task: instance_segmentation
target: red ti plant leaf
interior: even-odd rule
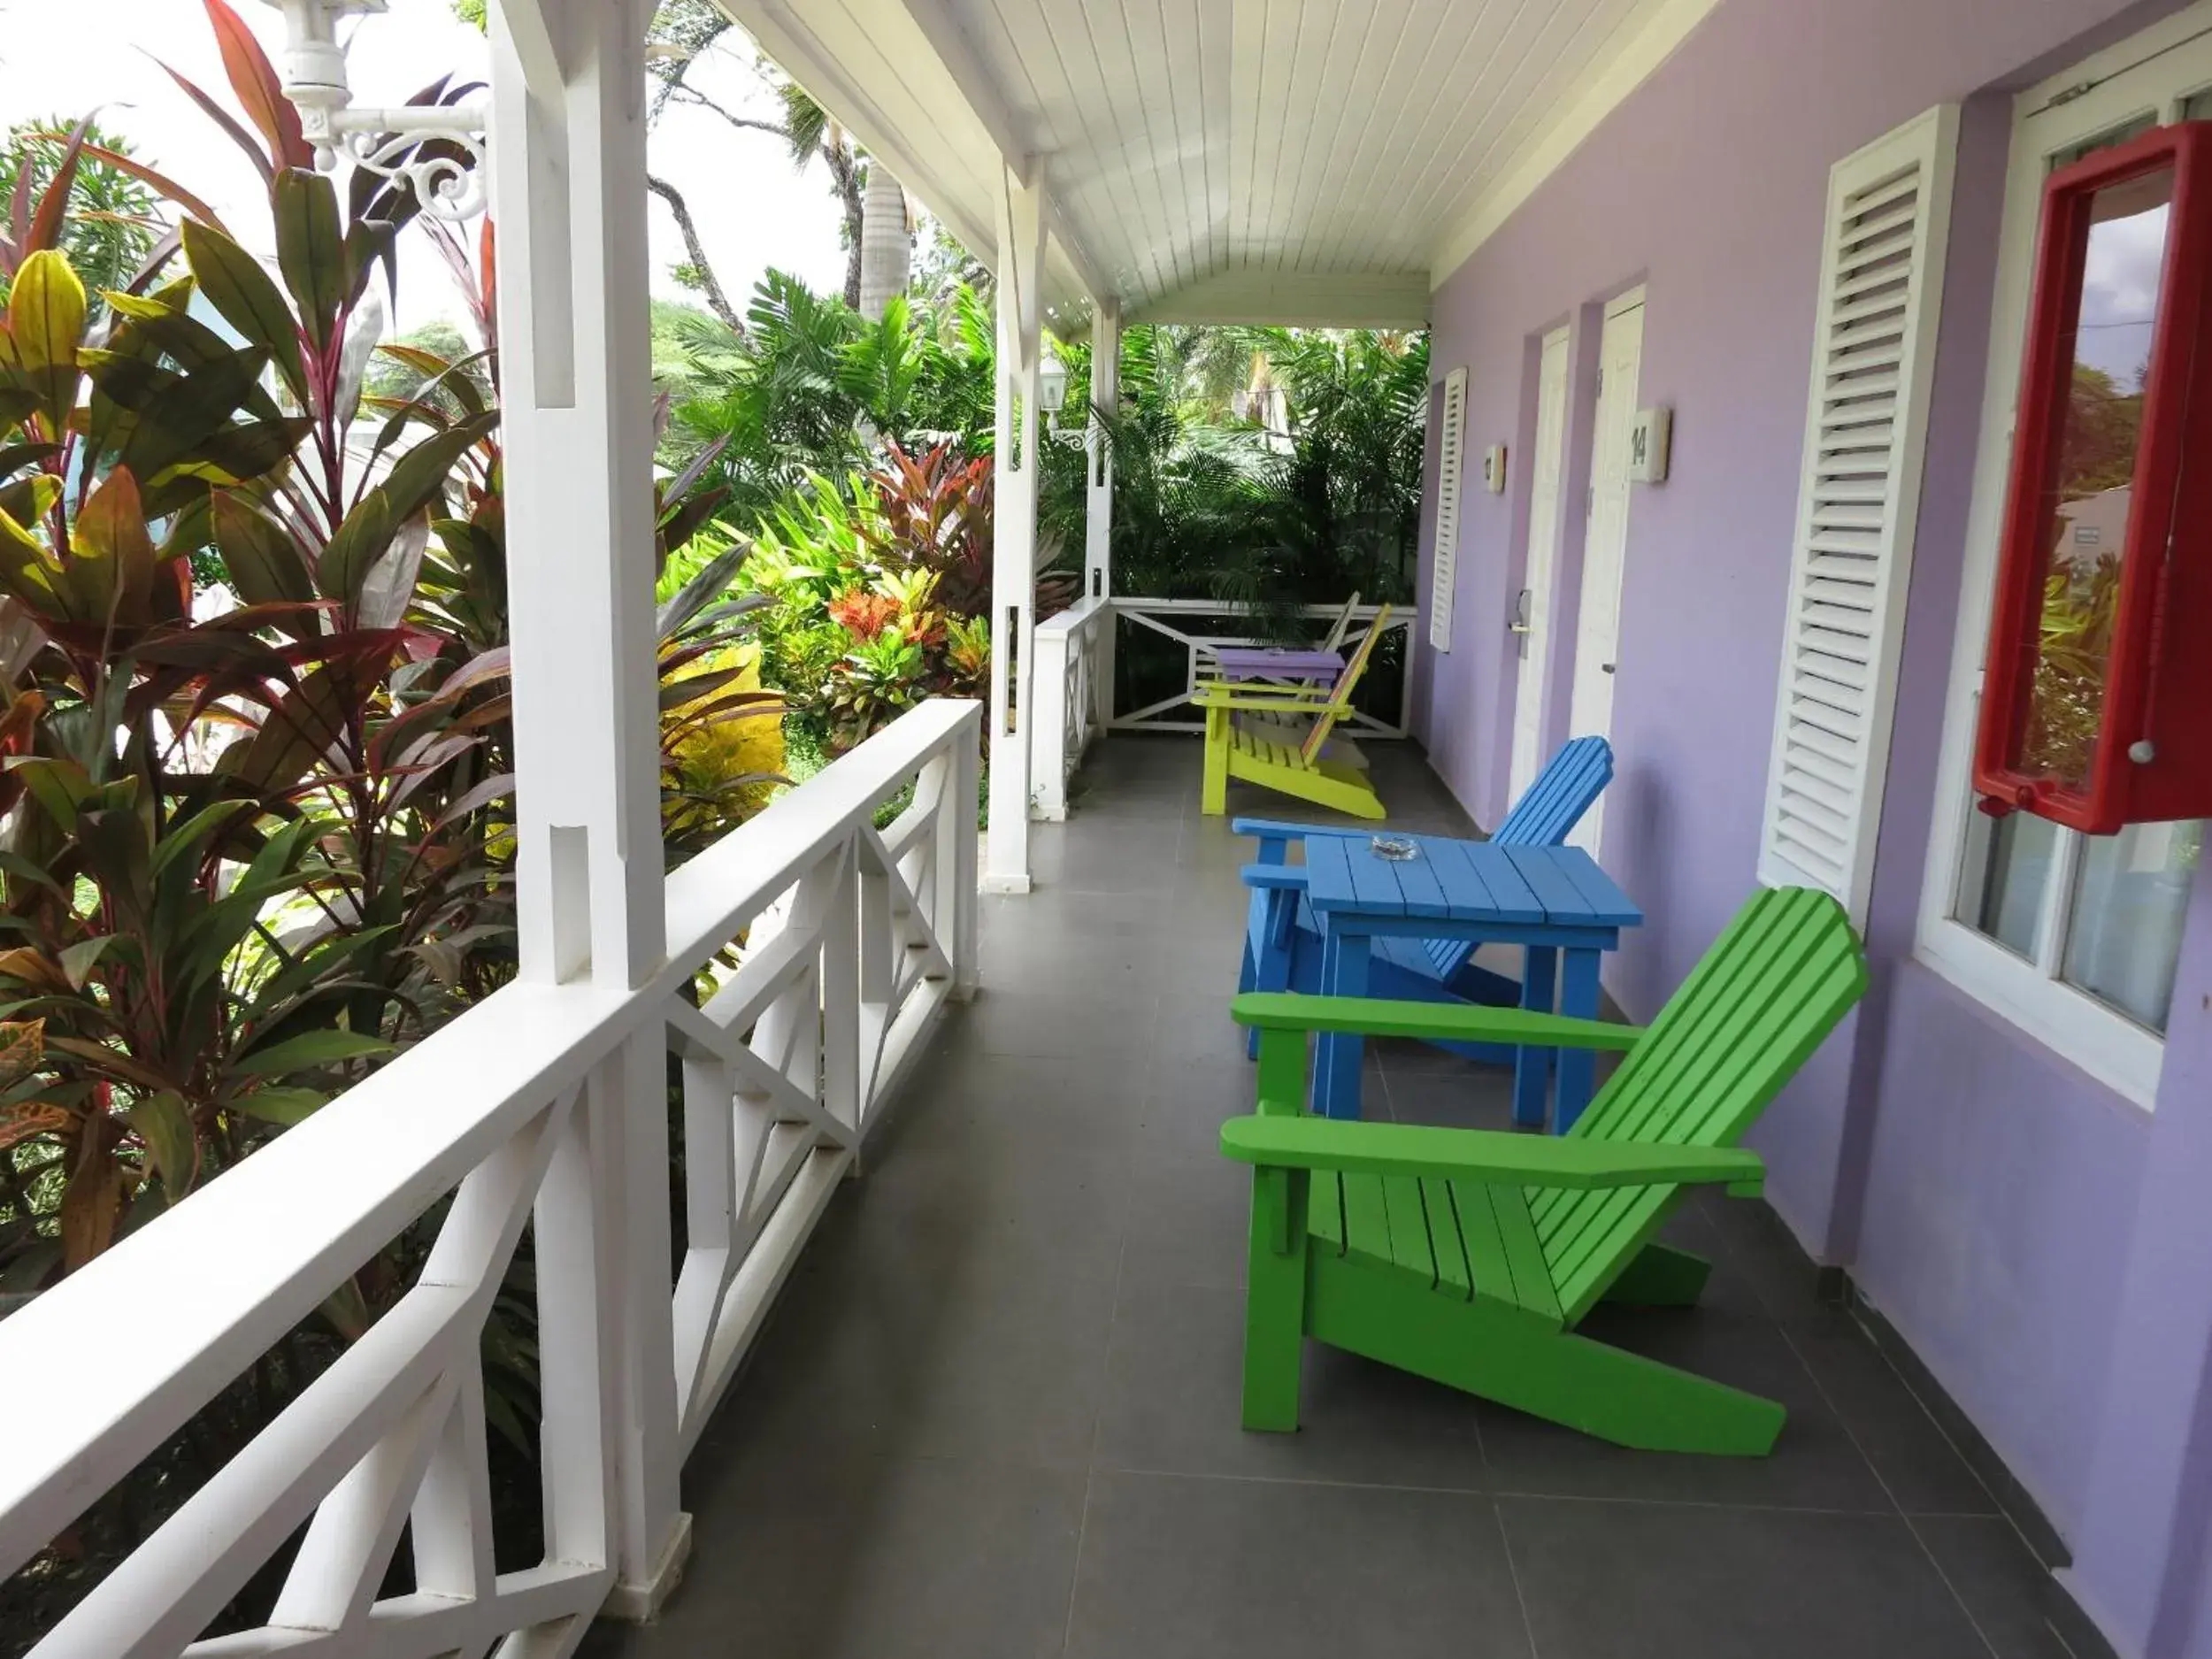
[[[28,227],[19,257],[58,245],[81,152],[84,149],[92,118],[88,117],[81,120],[66,137],[64,151]],[[27,174],[30,170],[27,165],[22,171]]]
[[[195,104],[223,129],[247,155],[259,173],[265,186],[273,182],[273,170],[265,153],[250,133],[225,109],[194,82],[166,64],[163,68]]]
[[[160,556],[147,530],[139,488],[128,467],[118,466],[96,487],[80,510],[75,527],[78,557],[68,571],[65,586],[79,596],[84,614],[73,619],[139,627],[150,621]]]
[[[480,337],[488,344],[496,342],[496,303],[495,228],[491,216],[487,212],[482,220],[480,234],[479,261],[480,286],[475,311]]]
[[[278,167],[313,168],[314,154],[303,136],[297,111],[282,93],[280,81],[254,34],[225,0],[204,0],[231,85],[247,115],[269,144],[272,159]]]

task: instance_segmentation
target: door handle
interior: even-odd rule
[[[1528,618],[1532,592],[1530,588],[1525,588],[1519,591],[1513,619],[1508,624],[1509,633],[1518,635],[1527,635],[1532,631]]]
[[[1601,672],[1610,676],[1616,672],[1617,664],[1613,663],[1604,663],[1600,665]]]

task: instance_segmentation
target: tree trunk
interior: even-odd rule
[[[848,261],[843,295],[846,303],[857,309],[860,300],[862,254],[864,237],[864,202],[856,156],[850,148],[832,139],[825,139],[820,152],[832,174],[833,185],[843,210]]]
[[[912,248],[902,188],[879,159],[871,159],[864,200],[860,253],[860,276],[857,308],[869,321],[881,319],[892,296],[904,293],[910,276]]]
[[[671,184],[659,177],[648,175],[647,187],[670,207],[685,243],[689,265],[696,278],[697,287],[711,312],[741,338],[748,333],[743,320],[729,303],[708,260],[695,222],[683,196]]]

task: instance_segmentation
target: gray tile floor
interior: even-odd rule
[[[697,1545],[687,1582],[657,1626],[595,1629],[586,1652],[608,1659],[728,1655],[763,1659],[1297,1659],[1448,1653],[1475,1659],[2063,1659],[2043,1616],[2045,1573],[1966,1464],[1857,1328],[1816,1299],[1809,1271],[1762,1207],[1718,1200],[1684,1210],[1671,1235],[1717,1262],[1707,1305],[1694,1311],[1600,1311],[1586,1330],[1786,1402],[1792,1416],[1775,1455],[1756,1462],[1627,1453],[1348,1356],[1309,1347],[1302,1432],[1251,1436],[1237,1427],[1246,1187],[1212,1146],[1220,1118],[1249,1109],[1253,1079],[1225,1010],[1237,965],[1245,844],[1197,811],[1199,749],[1187,739],[1115,739],[1093,757],[1069,824],[1037,828],[1035,894],[987,904],[983,994],[942,1025],[864,1175],[839,1195],[685,1478]],[[1503,1126],[1503,1076],[1410,1045],[1370,1055],[1366,1110],[1409,1120]],[[1467,833],[1465,819],[1409,747],[1371,747],[1381,791],[1409,827]],[[1233,786],[1231,810],[1310,818],[1294,804]]]

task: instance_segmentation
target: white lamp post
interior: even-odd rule
[[[343,49],[335,35],[342,17],[385,12],[388,0],[265,0],[285,14],[288,38],[279,60],[283,91],[300,113],[302,128],[323,171],[334,169],[340,156],[385,178],[404,179],[416,192],[424,212],[455,221],[472,217],[487,205],[483,147],[488,113],[479,103],[354,108]],[[423,150],[426,141],[437,141],[462,150],[465,159],[445,150]]]

